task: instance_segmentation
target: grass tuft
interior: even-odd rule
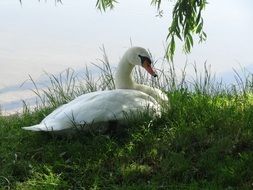
[[[34,88],[40,103],[33,112],[24,102],[24,111],[21,115],[0,116],[0,189],[253,189],[253,106],[252,83],[250,75],[243,78],[237,75],[237,84],[226,88],[221,82],[217,82],[206,65],[203,74],[199,74],[196,69],[194,79],[189,80],[184,69],[179,77],[173,65],[169,65],[168,70],[162,69],[159,73],[159,81],[148,80],[148,76],[140,70],[135,70],[135,78],[138,82],[147,84],[166,90],[170,99],[171,109],[164,109],[161,118],[147,118],[145,114],[138,117],[129,118],[129,124],[121,131],[117,133],[103,133],[81,132],[72,136],[59,136],[49,133],[32,133],[21,130],[21,126],[28,126],[38,123],[56,107],[73,99],[81,94],[99,90],[114,89],[113,75],[114,71],[110,66],[106,53],[104,58],[96,67],[100,72],[99,76],[92,75],[87,67],[82,76],[76,74],[73,70],[69,69],[58,76],[47,74],[51,84],[45,89],[41,90]]]

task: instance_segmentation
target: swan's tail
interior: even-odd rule
[[[40,124],[39,124],[31,126],[26,127],[22,127],[22,129],[26,130],[35,131],[53,131],[53,128],[49,128],[49,127],[42,123]]]
[[[71,124],[67,124],[63,125],[62,123],[55,121],[52,121],[48,122],[44,122],[46,123],[42,122],[42,123],[31,126],[26,127],[22,127],[22,129],[27,130],[34,131],[38,131],[53,132],[65,130],[73,127],[72,126]]]

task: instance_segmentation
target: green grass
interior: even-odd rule
[[[209,75],[204,75],[201,83],[198,76],[192,86],[184,81],[177,82],[162,86],[168,88],[168,95],[170,99],[171,109],[165,109],[161,118],[151,119],[143,116],[137,119],[133,119],[125,129],[119,132],[110,132],[102,134],[94,132],[83,132],[70,136],[63,136],[45,133],[34,133],[22,130],[21,127],[38,123],[58,105],[71,99],[81,93],[90,91],[105,88],[106,85],[102,85],[89,79],[90,83],[85,82],[82,86],[78,85],[70,90],[47,91],[43,99],[45,104],[31,112],[27,107],[21,115],[14,115],[6,117],[0,115],[0,189],[60,189],[162,189],[253,189],[253,99],[251,95],[249,81],[244,89],[234,87],[229,89],[215,86]],[[174,73],[164,73],[164,82]],[[111,81],[109,73],[100,81]],[[52,81],[57,83],[60,79],[55,77]],[[70,91],[77,93],[68,96]]]

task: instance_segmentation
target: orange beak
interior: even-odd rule
[[[157,77],[157,75],[154,70],[151,66],[151,64],[147,61],[145,60],[142,65],[148,73],[154,77]]]

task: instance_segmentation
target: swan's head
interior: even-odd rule
[[[131,47],[126,53],[127,59],[129,63],[133,65],[137,65],[141,66],[146,69],[146,71],[154,77],[157,77],[157,75],[153,69],[152,66],[152,61],[149,53],[144,48],[138,47]]]

